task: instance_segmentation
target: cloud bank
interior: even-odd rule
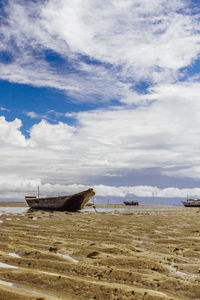
[[[100,176],[121,176],[121,173],[131,170],[138,170],[150,168],[161,168],[161,174],[173,177],[188,177],[196,179],[200,178],[199,148],[200,140],[200,124],[198,112],[200,103],[199,98],[200,87],[195,83],[189,85],[185,83],[166,85],[158,87],[151,91],[151,97],[156,97],[159,101],[146,106],[140,106],[136,108],[116,107],[76,113],[69,115],[76,120],[75,125],[67,124],[68,113],[65,122],[60,122],[53,125],[44,119],[30,128],[30,138],[25,138],[20,129],[22,123],[18,118],[11,122],[6,121],[4,117],[0,117],[0,129],[1,133],[0,144],[0,154],[2,159],[0,181],[4,187],[5,183],[4,177],[8,183],[18,182],[18,188],[23,180],[34,183],[30,187],[47,184],[62,186],[65,191],[64,185],[69,186],[79,182],[82,186],[89,186],[92,178]],[[143,185],[137,190],[133,181],[132,187],[116,188],[116,193],[114,187],[107,190],[110,196],[110,190],[115,194],[125,195],[130,190],[132,194],[141,195],[146,195]],[[158,195],[182,195],[186,192],[175,188],[162,191],[158,188]],[[152,194],[152,189],[148,187],[147,195]],[[100,191],[101,196],[104,186]]]

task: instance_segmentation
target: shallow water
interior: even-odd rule
[[[14,283],[1,280],[0,279],[0,284],[3,285],[11,287],[13,287],[26,290],[32,292],[43,295],[48,296],[55,297],[53,298],[58,298],[58,297],[52,294],[50,294],[46,292],[39,291],[31,288],[24,287],[20,285]],[[42,298],[37,298],[40,299],[44,299]]]
[[[14,214],[27,212],[28,208],[26,207],[0,207],[0,215],[5,214]]]
[[[4,263],[1,263],[0,261],[0,268],[8,268],[19,269],[19,267],[18,267]]]
[[[112,206],[114,207],[96,207],[95,209],[91,207],[92,208],[85,208],[80,211],[81,212],[86,213],[101,212],[105,213],[110,212],[129,212],[148,211],[175,211],[184,209],[183,205],[182,207],[181,205],[180,208],[159,208],[161,207],[146,208],[131,206],[123,208],[122,207],[118,207]],[[25,207],[0,207],[0,216],[4,214],[8,215],[11,214],[21,214],[25,213],[29,211],[29,208]],[[33,220],[37,220],[36,216],[35,218],[34,216]],[[11,218],[7,218],[6,220],[12,220]]]
[[[19,258],[21,257],[16,253],[9,253],[8,255],[12,257]]]
[[[75,263],[79,263],[78,262],[75,258],[74,260],[71,256],[65,254],[57,253],[58,255],[62,257]]]
[[[92,208],[86,208],[81,210],[81,212],[114,212],[129,212],[146,211],[173,211],[182,210],[183,208],[184,207],[176,208],[143,208],[138,208],[134,207],[122,208],[108,207],[110,208],[104,207],[96,207],[96,209]]]

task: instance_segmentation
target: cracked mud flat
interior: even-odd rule
[[[172,299],[200,299],[200,209],[186,208],[180,210],[162,211],[140,211],[134,210],[103,213],[77,213],[49,212],[39,211],[20,214],[0,215],[0,300],[43,299],[106,299],[143,299],[147,300]]]

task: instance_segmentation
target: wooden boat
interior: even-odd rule
[[[200,199],[187,199],[187,201],[182,201],[183,205],[186,207],[200,207]]]
[[[127,200],[123,202],[125,205],[138,205],[139,204],[137,200]]]
[[[77,211],[82,209],[85,205],[95,194],[94,190],[91,188],[83,192],[82,190],[82,192],[67,196],[63,196],[51,197],[42,198],[34,196],[25,196],[25,199],[29,206],[33,209],[55,210],[66,211],[73,211],[71,212]]]

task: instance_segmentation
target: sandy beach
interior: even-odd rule
[[[123,211],[117,210],[117,206],[107,212],[101,212],[98,205],[96,214],[94,211],[81,213],[49,212],[41,211],[6,214],[0,215],[0,300],[43,299],[106,299],[143,299],[147,300],[172,299],[200,299],[200,208],[186,208],[179,206],[163,207],[149,206],[140,210],[141,206]],[[14,206],[13,202],[10,206]]]

